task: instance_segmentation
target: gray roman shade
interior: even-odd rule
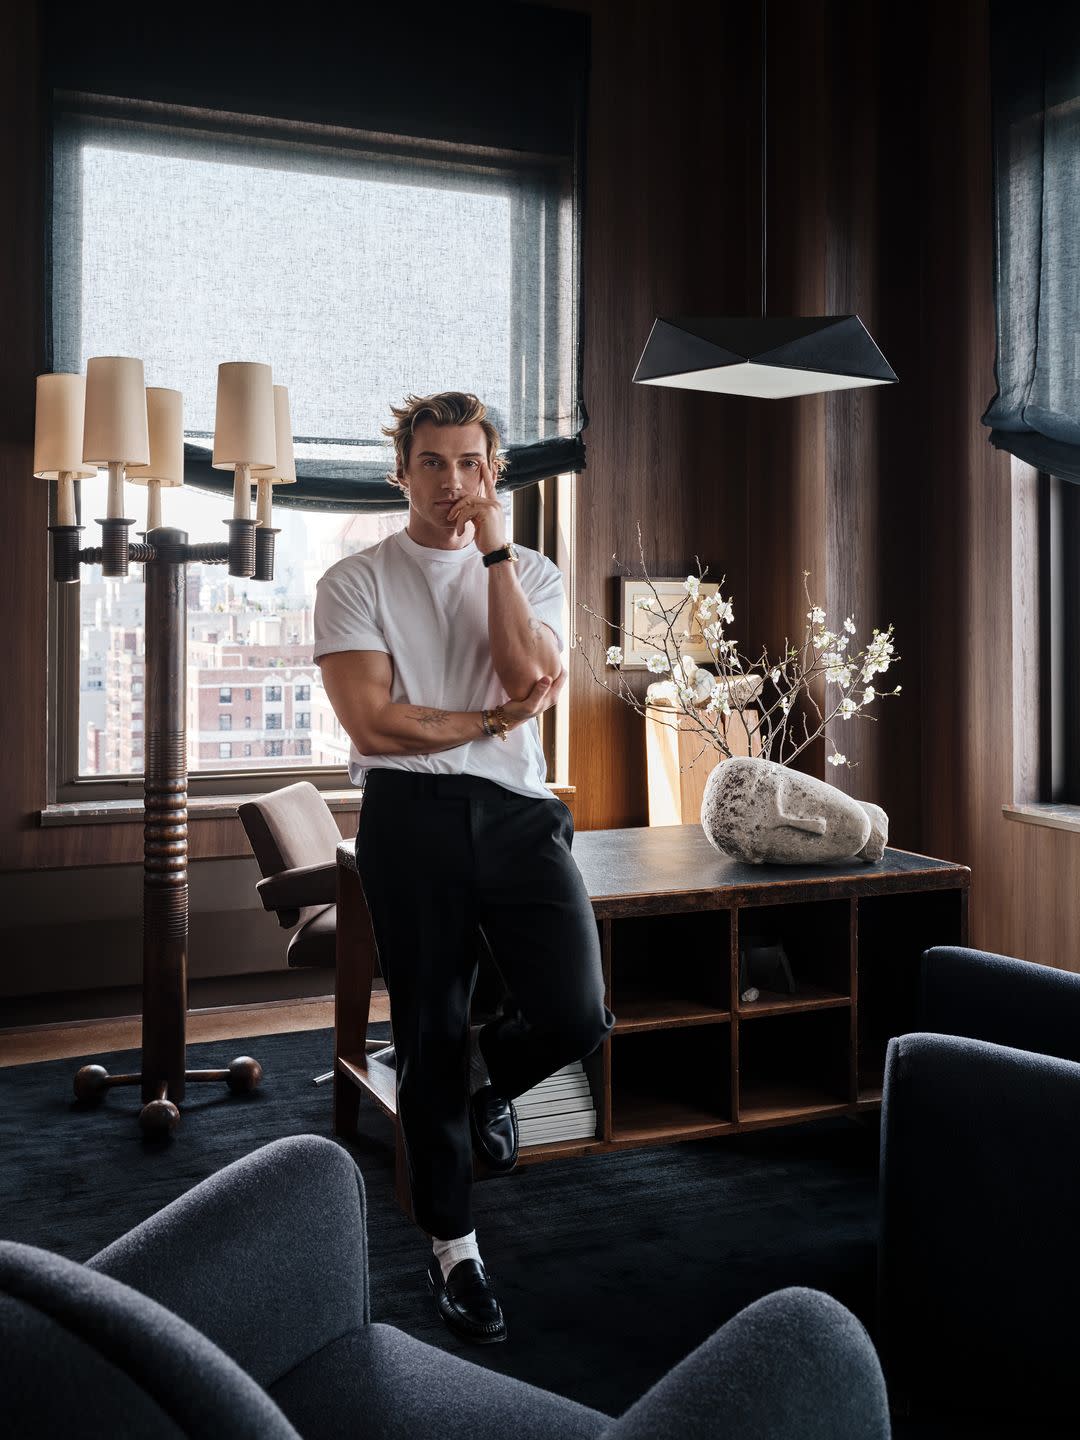
[[[997,327],[996,394],[982,420],[991,427],[990,442],[1044,471],[1080,482],[1080,6],[1041,0],[1019,6],[1009,0],[992,0],[992,78],[995,202],[995,294]]]
[[[407,502],[385,479],[391,455],[379,428],[406,393],[462,388],[481,395],[500,429],[509,465],[506,489],[585,466],[577,310],[579,145],[588,31],[582,17],[524,4],[356,8],[326,25],[293,23],[251,31],[252,6],[226,6],[206,31],[126,3],[80,9],[65,2],[51,7],[49,62],[54,98],[51,369],[82,370],[90,354],[132,354],[145,358],[147,382],[184,391],[188,484],[231,494],[232,476],[209,467],[217,363],[227,359],[264,359],[290,391],[299,483],[275,488],[275,505],[342,511],[401,509]]]

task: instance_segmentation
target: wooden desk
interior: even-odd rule
[[[699,824],[581,832],[572,847],[593,906],[602,948],[608,1003],[617,1018],[613,1033],[586,1063],[598,1115],[595,1138],[522,1148],[520,1164],[645,1145],[728,1134],[838,1114],[855,1114],[879,1104],[887,1039],[918,1026],[919,956],[930,945],[967,943],[968,867],[889,848],[878,865],[748,866],[722,857],[709,845]],[[361,1096],[367,1094],[387,1115],[396,1118],[394,1072],[366,1057],[364,1046],[375,950],[352,849],[348,840],[339,847],[338,956],[335,1061],[335,1134],[354,1133]],[[738,983],[740,937],[781,938],[799,987],[794,995],[763,993],[752,1005],[740,1002]],[[398,1194],[408,1201],[399,1134]]]

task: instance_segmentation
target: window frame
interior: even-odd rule
[[[50,723],[47,739],[47,805],[133,799],[143,788],[143,775],[79,775],[80,685],[80,585],[50,585],[48,603],[47,689]],[[563,574],[568,602],[566,617],[567,664],[573,644],[574,586],[572,534],[572,510],[575,475],[548,478],[512,494],[512,539],[550,556]],[[282,787],[302,778],[327,791],[349,787],[347,767],[292,764],[264,768],[218,769],[188,773],[188,791],[194,797],[256,793]],[[148,115],[157,110],[166,123],[212,112],[186,112],[183,106],[150,107],[142,102],[57,90],[55,96],[60,109],[85,108],[100,117],[124,116],[133,109]],[[548,763],[548,783],[567,784],[569,686],[556,706],[541,717],[541,734]],[[581,327],[579,271],[581,258],[580,179],[576,164],[573,185],[576,196],[571,257],[573,310],[567,321],[576,337]],[[213,123],[245,134],[246,125],[257,138],[284,134],[280,122],[260,117],[214,114]],[[363,149],[362,132],[325,130],[325,143]],[[503,158],[509,166],[549,163],[548,157],[508,151]],[[394,149],[431,151],[429,143],[396,136],[390,143]],[[456,163],[469,147],[445,145],[448,163]],[[55,523],[55,487],[50,487],[50,520]],[[75,485],[81,523],[80,485]],[[305,130],[314,136],[320,128],[308,126]],[[378,143],[385,150],[387,137],[379,136]],[[245,698],[258,687],[245,687]],[[498,152],[484,151],[487,160]],[[52,305],[51,289],[45,303]]]

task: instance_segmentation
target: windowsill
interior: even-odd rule
[[[41,826],[45,828],[106,823],[144,823],[143,801],[124,798],[113,800],[90,800],[50,805],[39,812]],[[239,805],[252,798],[250,794],[237,795],[189,796],[187,806],[189,820],[236,819]],[[348,813],[360,810],[363,790],[352,786],[345,789],[319,791],[332,813]],[[572,796],[576,788],[547,782],[548,788],[561,797]]]
[[[101,823],[144,823],[144,807],[141,799],[126,799],[93,800],[54,804],[40,811],[40,823],[43,828]],[[252,798],[250,794],[236,795],[188,796],[187,807],[189,820],[236,819],[239,805]],[[319,791],[332,812],[359,811],[363,791],[353,787],[345,789]]]
[[[1001,810],[1007,820],[1062,830],[1080,832],[1080,805],[1047,802],[1004,805]]]

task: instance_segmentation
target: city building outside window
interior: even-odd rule
[[[265,752],[268,757],[280,757],[283,753],[283,742],[279,740],[266,741],[266,750]]]
[[[231,730],[232,726],[232,715],[225,713],[218,715],[218,730]]]
[[[223,687],[219,688],[219,703],[224,704],[232,704],[232,692],[231,687]]]
[[[232,747],[231,743],[224,742],[219,745],[219,758],[228,759],[232,757]]]
[[[280,713],[272,712],[267,714],[265,721],[265,728],[269,730],[278,729],[282,729],[282,717]]]
[[[282,700],[282,687],[279,685],[271,685],[266,687],[265,698],[267,702],[278,702]],[[271,660],[270,664],[275,663]]]
[[[296,728],[310,728],[311,722],[311,716],[309,712],[297,712],[296,717]]]

